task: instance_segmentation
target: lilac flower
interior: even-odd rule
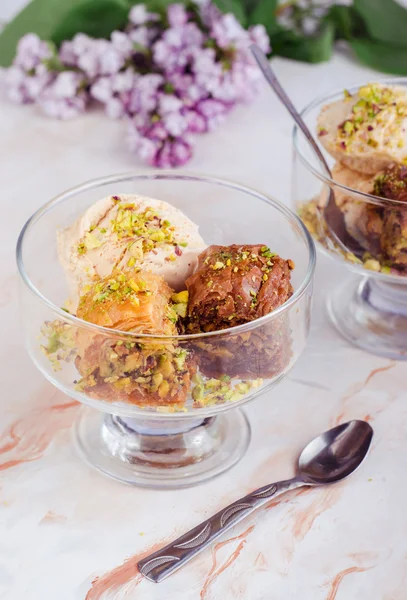
[[[183,107],[182,101],[173,94],[160,93],[158,96],[158,110],[161,115],[177,112]]]
[[[151,166],[161,168],[172,168],[181,166],[187,163],[190,159],[192,155],[192,148],[189,142],[184,138],[168,139],[165,141],[144,137],[138,133],[133,131],[130,135],[131,139],[130,146],[137,154],[142,159]]]
[[[182,4],[168,5],[166,17],[148,11],[145,5],[140,4],[131,8],[127,30],[113,32],[109,40],[92,38],[84,34],[77,34],[72,40],[63,42],[59,52],[33,34],[24,37],[20,42],[14,63],[6,74],[7,92],[12,100],[23,103],[35,101],[46,114],[63,119],[74,117],[85,110],[91,97],[101,103],[109,117],[126,119],[128,123],[130,148],[146,163],[161,168],[172,168],[186,163],[192,156],[191,136],[215,130],[237,103],[251,101],[263,79],[248,49],[253,41],[266,52],[270,50],[268,36],[263,26],[258,25],[245,30],[233,15],[224,15],[208,0],[201,0],[195,5],[200,18]]]
[[[129,110],[130,114],[140,113],[142,115],[147,115],[156,109],[158,101],[158,94],[159,88],[163,85],[165,81],[162,75],[152,73],[141,76],[137,79],[137,84],[132,90],[129,103]]]
[[[79,33],[80,34],[75,35],[73,39],[62,43],[60,48],[59,55],[60,59],[64,65],[72,67],[77,67],[79,58],[82,55],[90,51],[93,46],[94,40],[87,35]]]
[[[149,47],[151,38],[151,29],[144,26],[140,26],[129,31],[129,38],[132,42],[134,46],[139,46],[143,47],[147,49]]]
[[[127,36],[121,32],[114,32],[112,35],[112,41],[101,39],[94,39],[84,34],[77,34],[72,41],[66,41],[61,45],[60,54],[60,58],[64,65],[81,69],[88,78],[92,80],[99,76],[116,74],[124,67],[126,60],[130,55],[132,51],[132,47],[131,40],[126,40]]]
[[[123,57],[128,58],[133,51],[133,46],[132,41],[129,36],[125,33],[120,31],[114,31],[111,35],[111,43],[114,49],[122,55]]]
[[[236,41],[246,37],[246,32],[237,20],[232,14],[226,14],[220,16],[213,24],[211,30],[211,34],[220,48],[228,48]]]
[[[271,49],[270,44],[270,40],[266,31],[265,27],[262,25],[257,25],[250,27],[248,31],[251,42],[257,44],[261,48],[264,53],[268,54]]]
[[[192,149],[190,139],[185,135],[182,137],[170,133],[165,126],[164,121],[158,117],[154,116],[148,122],[136,117],[129,121],[128,141],[130,149],[151,166],[162,168],[170,168],[180,166],[186,163],[192,155]]]
[[[129,124],[128,137],[128,145],[130,150],[139,156],[142,160],[148,164],[153,165],[160,146],[160,141],[151,139],[142,135],[134,125],[131,121]]]
[[[188,19],[188,14],[186,10],[184,5],[180,4],[173,4],[168,7],[167,16],[170,27],[182,27],[187,23]]]
[[[200,115],[206,120],[206,127],[205,131],[214,131],[224,120],[227,114],[233,106],[233,103],[228,104],[212,98],[208,98],[197,103],[195,109],[199,115]]]
[[[52,46],[40,40],[40,38],[34,34],[28,34],[20,39],[17,48],[17,53],[14,59],[13,64],[7,71],[5,81],[7,88],[7,96],[14,102],[24,104],[34,102],[42,90],[52,77],[43,62],[52,56]]]
[[[129,15],[129,19],[132,24],[137,25],[143,25],[147,23],[155,22],[161,17],[156,13],[152,13],[148,12],[144,4],[138,4],[132,8]]]
[[[199,10],[201,18],[205,26],[210,29],[216,21],[220,18],[222,14],[218,7],[209,0],[204,0],[199,2]]]
[[[87,92],[83,89],[84,79],[82,74],[74,71],[65,71],[58,74],[52,83],[45,87],[38,99],[38,103],[45,114],[52,117],[66,120],[77,116],[85,110],[89,98]]]
[[[190,22],[181,27],[171,27],[164,32],[159,40],[153,45],[153,57],[155,62],[167,74],[184,69],[188,64],[195,50],[201,47],[204,41],[204,34],[195,23]]]
[[[184,134],[189,128],[189,124],[185,116],[179,112],[173,112],[175,113],[170,113],[164,116],[162,120],[165,128],[171,136],[178,137]]]
[[[188,125],[188,132],[195,134],[203,133],[208,131],[208,123],[206,118],[196,110],[192,109],[184,110],[184,115]]]
[[[176,71],[166,75],[167,83],[175,90],[177,94],[182,100],[185,106],[188,107],[192,106],[200,99],[207,96],[207,92],[204,87],[198,84],[195,77],[192,73],[185,73],[180,71]]]
[[[106,114],[111,118],[117,119],[123,117],[129,113],[129,108],[131,100],[132,92],[135,88],[137,84],[137,76],[130,67],[126,71],[120,72],[110,76],[99,77],[90,89],[90,93],[93,98],[104,104]]]
[[[204,48],[206,49],[197,50],[193,52],[191,68],[194,74],[195,82],[205,90],[208,95],[218,88],[221,82],[223,71],[222,65],[216,61],[216,54],[213,48]]]
[[[192,155],[192,149],[189,143],[181,138],[173,140],[169,140],[163,144],[162,148],[159,150],[154,159],[153,166],[160,168],[172,168],[184,165],[189,161]]]
[[[52,54],[51,46],[46,42],[42,41],[36,34],[30,33],[21,38],[17,46],[17,53],[13,61],[13,65],[21,68],[26,72],[32,71],[46,58],[50,57]]]
[[[10,67],[6,72],[5,78],[5,82],[7,89],[7,94],[10,100],[16,103],[25,104],[35,102],[42,90],[50,80],[52,76],[43,65],[39,65],[35,70],[36,72],[29,76],[21,67],[15,66]]]

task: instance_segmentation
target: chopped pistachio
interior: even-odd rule
[[[168,381],[164,380],[160,385],[158,389],[158,394],[160,398],[163,398],[167,396],[170,390],[170,386]]]
[[[345,133],[350,135],[354,131],[355,127],[351,120],[347,120],[343,125],[343,129]]]
[[[186,350],[182,350],[177,354],[179,355],[174,356],[174,361],[176,365],[178,370],[182,370],[184,367],[186,360],[187,356],[187,352]]]
[[[225,265],[224,263],[220,261],[216,261],[214,265],[213,264],[213,269],[215,270],[219,270],[225,267]]]
[[[133,291],[135,292],[139,292],[140,290],[140,288],[136,281],[134,279],[130,279],[128,282],[128,284]]]
[[[144,254],[143,249],[143,239],[139,239],[129,245],[128,250],[132,257],[133,257],[137,260],[138,260],[142,259]]]
[[[163,381],[163,375],[160,373],[156,373],[152,376],[152,380],[155,386],[158,388]]]
[[[177,303],[179,304],[175,304],[173,307],[177,315],[183,318],[185,318],[187,315],[187,304],[185,303]]]
[[[187,303],[188,301],[188,295],[189,295],[187,290],[183,290],[185,291],[180,291],[182,292],[172,294],[171,298],[174,303]]]
[[[377,260],[373,259],[369,259],[365,261],[363,267],[369,270],[380,272],[381,268],[380,262]]]
[[[203,399],[204,397],[204,386],[201,384],[197,384],[192,390],[192,397],[195,401],[199,401]]]
[[[93,234],[89,232],[88,231],[85,235],[85,239],[84,243],[87,250],[90,250],[95,249],[101,246],[102,242]]]
[[[114,291],[117,291],[120,287],[120,283],[118,281],[112,280],[110,281],[109,282],[109,288]]]

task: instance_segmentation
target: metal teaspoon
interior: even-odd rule
[[[308,142],[312,147],[328,176],[332,179],[332,174],[323,154],[307,126],[282,87],[274,73],[265,54],[257,45],[253,44],[249,47],[259,67],[270,86],[284,105],[299,128],[300,128]],[[365,251],[356,239],[351,236],[347,230],[343,214],[335,202],[334,192],[329,187],[329,196],[328,201],[323,210],[323,218],[330,234],[335,244],[346,254],[350,252],[359,257],[363,256]],[[339,251],[331,243],[329,246],[332,251]]]
[[[302,486],[315,486],[329,484],[340,481],[355,471],[367,455],[373,435],[373,429],[366,421],[353,420],[329,430],[312,440],[303,450],[298,461],[297,475],[291,479],[267,485],[256,490],[231,504],[160,550],[153,553],[141,560],[138,564],[139,572],[151,581],[158,583],[185,564],[227,531],[261,506],[269,502],[271,498]]]

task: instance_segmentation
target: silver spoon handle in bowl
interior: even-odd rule
[[[201,523],[171,543],[141,560],[138,564],[139,572],[151,581],[158,583],[190,560],[236,524],[252,513],[258,508],[268,502],[271,498],[307,484],[297,478],[266,485],[234,502]]]
[[[318,208],[317,215],[322,234],[328,247],[333,252],[338,253],[342,253],[354,252],[357,256],[364,253],[364,250],[356,240],[349,234],[345,225],[344,216],[336,203],[332,187],[329,191],[328,200],[324,208]],[[332,173],[324,156],[309,129],[280,84],[271,67],[266,56],[260,48],[253,43],[250,47],[252,53],[259,67],[270,86],[284,105],[303,134],[311,146],[326,172],[327,176],[332,180]],[[326,237],[324,234],[325,224],[330,235]]]
[[[304,121],[280,84],[271,67],[265,55],[257,45],[251,44],[250,49],[255,59],[265,78],[281,101],[285,106],[298,126],[301,130],[311,145],[326,170],[328,175],[331,177],[331,172],[326,160],[314,138]]]

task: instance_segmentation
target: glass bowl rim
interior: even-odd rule
[[[299,127],[295,124],[293,128],[292,136],[294,148],[304,166],[321,181],[331,187],[339,188],[344,191],[360,197],[361,200],[384,207],[401,205],[402,206],[407,206],[405,201],[387,199],[371,194],[354,189],[338,182],[312,165],[304,155],[301,150],[298,143],[299,135]],[[332,101],[346,89],[351,93],[355,92],[361,87],[369,83],[388,84],[396,85],[403,84],[407,89],[407,77],[387,77],[377,79],[371,82],[364,81],[346,88],[336,89],[327,94],[321,95],[314,99],[303,108],[300,112],[302,119],[313,109],[321,105],[327,104]]]
[[[17,240],[16,253],[17,267],[22,280],[30,291],[44,304],[65,321],[82,328],[88,329],[100,334],[112,336],[112,331],[116,337],[158,340],[166,340],[187,341],[197,339],[229,336],[233,334],[239,334],[263,325],[273,320],[293,306],[304,294],[312,281],[316,262],[316,249],[312,237],[299,217],[289,208],[274,198],[252,188],[225,179],[183,171],[161,170],[141,173],[129,172],[92,179],[71,188],[54,197],[35,211],[23,226]],[[175,180],[194,181],[213,184],[242,192],[256,197],[280,212],[291,224],[295,224],[301,233],[307,248],[309,257],[307,271],[298,288],[289,299],[274,311],[250,322],[227,329],[195,334],[187,334],[167,336],[162,335],[138,333],[109,328],[94,324],[81,319],[65,311],[43,295],[30,279],[25,269],[22,255],[25,237],[31,228],[40,218],[59,204],[80,193],[100,186],[132,180],[158,180],[171,179]]]

